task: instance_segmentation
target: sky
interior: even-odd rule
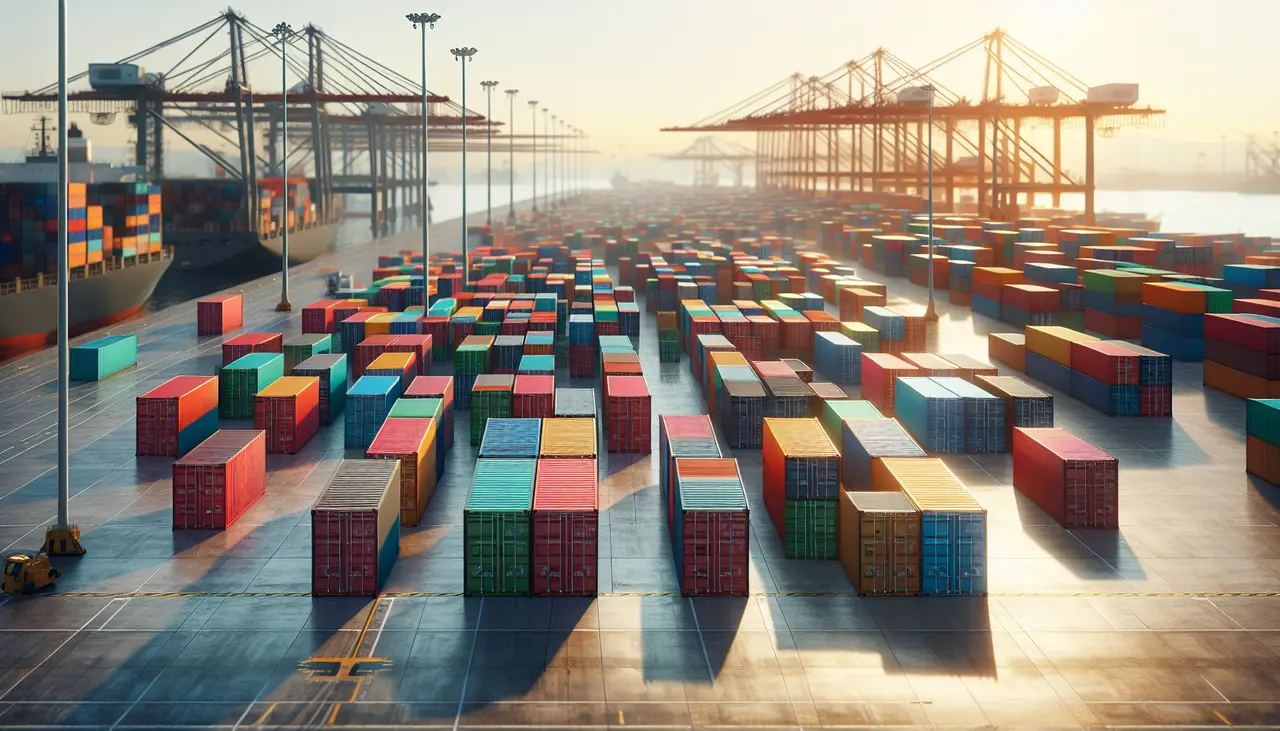
[[[732,105],[794,73],[820,75],[881,46],[918,67],[999,27],[1089,84],[1138,82],[1142,103],[1169,110],[1158,130],[1126,131],[1099,146],[1103,166],[1185,167],[1196,152],[1220,150],[1222,134],[1229,136],[1231,167],[1240,165],[1243,135],[1280,130],[1280,64],[1272,63],[1272,32],[1280,23],[1280,3],[1269,0],[1017,0],[925,0],[873,3],[850,0],[792,0],[786,4],[761,0],[542,0],[417,0],[413,5],[392,0],[260,0],[231,2],[258,26],[314,23],[338,39],[415,79],[419,76],[419,36],[402,16],[409,11],[438,12],[442,19],[427,36],[430,88],[460,100],[460,68],[447,49],[466,45],[480,49],[468,67],[468,106],[483,107],[479,82],[489,78],[520,90],[519,105],[533,98],[592,136],[592,146],[606,156],[628,158],[680,149],[693,141],[694,135],[657,132],[660,127],[692,122]],[[112,61],[214,18],[228,0],[70,0],[69,67],[80,72],[92,61]],[[9,2],[3,11],[9,29],[0,50],[0,90],[36,88],[56,80],[56,2]],[[945,84],[971,99],[981,96],[981,56],[972,54],[942,76]],[[34,117],[0,115],[0,146],[22,145]],[[123,145],[129,130],[121,122],[91,132],[96,145]],[[251,70],[255,89],[275,91],[280,87],[276,72]],[[507,120],[505,98],[495,94],[495,119]],[[527,130],[528,110],[516,117],[516,131]]]

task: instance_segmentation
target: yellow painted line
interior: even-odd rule
[[[1215,710],[1214,715],[1226,725],[1231,728],[1233,725],[1223,714]]]
[[[993,592],[982,596],[990,598],[1239,598],[1280,598],[1280,592]],[[313,597],[310,592],[49,592],[35,595],[30,599],[55,597],[104,598],[289,598]],[[859,596],[851,592],[754,592],[745,596],[756,598],[834,598]],[[462,592],[390,592],[380,595],[380,598],[459,598],[467,596]],[[615,598],[684,597],[678,592],[607,592],[597,594],[596,598]]]

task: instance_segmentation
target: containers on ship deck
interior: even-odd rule
[[[599,530],[598,493],[598,467],[596,459],[545,459],[537,461],[532,509],[532,594],[539,596],[595,596],[598,590],[598,534]]]
[[[312,531],[312,593],[316,596],[376,596],[390,573],[399,554],[400,536],[398,502],[400,487],[400,464],[398,460],[343,460],[311,511]]]
[[[464,579],[464,593],[468,596],[528,596],[531,591],[530,571],[531,561],[530,528],[535,485],[536,460],[505,460],[480,459],[476,461],[473,483],[463,513],[465,566]]]
[[[254,400],[257,393],[284,375],[284,363],[283,356],[279,354],[261,352],[248,354],[223,367],[219,373],[219,417],[229,419],[254,419]]]
[[[1013,437],[1014,487],[1066,528],[1118,528],[1118,460],[1107,453],[1068,431],[1056,428],[1016,428]]]
[[[243,300],[240,294],[211,296],[197,301],[197,336],[215,336],[224,334],[240,328],[243,324]]]
[[[842,459],[841,464],[841,482],[844,489],[852,491],[865,491],[871,489],[872,471],[873,465],[884,458],[897,457],[906,458],[927,456],[926,452],[917,444],[896,419],[879,418],[875,419],[846,419],[841,426]]]
[[[314,377],[286,376],[278,379],[258,392],[254,402],[254,424],[256,429],[265,430],[267,435],[267,452],[272,453],[296,454],[318,431],[320,425],[319,402],[319,379]]]
[[[765,418],[762,453],[764,502],[789,558],[831,559],[836,557],[836,500],[840,491],[840,454],[832,444],[816,418],[788,419]]]
[[[292,371],[294,376],[315,377],[319,382],[319,411],[321,425],[328,426],[334,422],[334,418],[344,410],[347,390],[347,357],[343,354],[322,354],[312,356],[297,364]]]
[[[672,487],[673,513],[670,525],[675,565],[682,596],[746,596],[749,591],[749,510],[736,459],[693,459],[674,459],[675,482]]]
[[[921,593],[926,596],[947,595],[985,595],[987,591],[987,545],[986,512],[939,458],[889,458],[880,460],[872,467],[872,490],[904,493],[921,513]]]
[[[861,596],[882,595],[914,596],[920,593],[921,537],[921,514],[908,497],[901,492],[856,492],[844,491],[838,501],[838,548],[840,561],[856,592]]]
[[[88,382],[97,381],[137,364],[137,334],[109,336],[73,346],[69,349],[68,374],[71,381]]]
[[[376,459],[397,460],[400,465],[400,475],[398,499],[400,525],[417,526],[436,488],[436,420],[428,418],[401,418],[389,417],[383,423],[366,452],[367,458]]]
[[[219,430],[173,464],[172,485],[172,526],[174,530],[220,530],[230,527],[265,493],[266,473],[266,434],[259,430]]]
[[[136,398],[136,456],[151,456],[182,457],[218,430],[219,381],[217,377],[191,376],[178,376]]]

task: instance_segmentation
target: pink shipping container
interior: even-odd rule
[[[596,459],[542,459],[537,463],[532,515],[532,550],[533,594],[543,596],[595,596],[598,590],[598,468]]]
[[[228,528],[265,493],[266,434],[259,430],[220,430],[173,464],[172,494],[173,500],[173,530],[218,530]]]
[[[919,368],[891,354],[863,352],[861,366],[861,392],[864,398],[872,403],[883,416],[890,417],[895,416],[897,378],[922,375]]]
[[[217,376],[177,376],[136,399],[136,455],[178,457],[195,446],[216,429],[219,389]],[[183,438],[184,430],[203,418],[212,421],[207,429],[196,429],[186,433],[195,441],[188,444]]]
[[[433,419],[390,418],[385,420],[366,453],[369,458],[399,460],[401,467],[400,494],[399,501],[401,526],[417,526],[436,488],[436,425]]]
[[[517,418],[554,418],[554,405],[555,377],[543,375],[516,375],[512,399],[512,417]]]
[[[221,335],[240,328],[243,323],[242,298],[239,294],[208,297],[197,302],[197,336],[212,336]]]
[[[229,365],[240,358],[251,353],[283,353],[283,342],[281,333],[243,333],[223,343],[222,348],[223,360],[222,365]]]
[[[376,596],[390,573],[399,554],[400,532],[399,526],[400,462],[396,460],[343,460],[328,485],[312,508],[312,593],[316,596]]]
[[[1118,485],[1118,459],[1062,428],[1014,428],[1013,436],[1014,487],[1066,528],[1117,528],[1119,524]]]
[[[651,405],[651,396],[643,376],[610,376],[605,379],[605,410],[607,422],[607,447],[609,452],[649,453],[651,449],[652,414]]]

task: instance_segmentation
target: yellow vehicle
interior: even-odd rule
[[[3,588],[6,593],[15,594],[30,594],[47,586],[51,586],[61,574],[60,570],[51,566],[48,555],[42,551],[32,555],[24,554],[15,554],[7,557],[4,566]]]

